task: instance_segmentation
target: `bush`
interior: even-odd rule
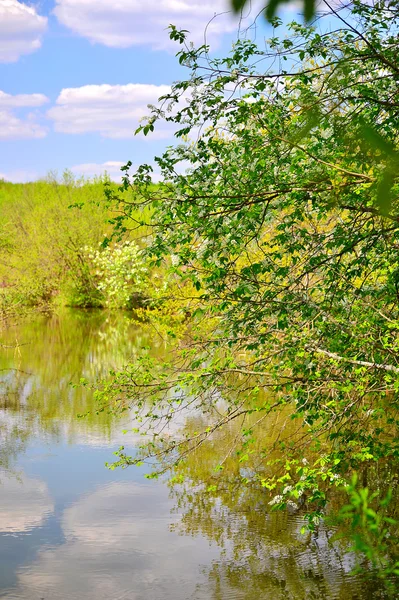
[[[145,302],[145,288],[148,281],[148,272],[142,252],[135,242],[126,241],[101,249],[84,248],[85,260],[90,264],[92,273],[90,278],[94,285],[94,292],[101,301],[103,305],[109,308],[132,308]]]

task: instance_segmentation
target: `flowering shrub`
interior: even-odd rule
[[[140,301],[143,296],[148,272],[141,249],[133,242],[128,241],[102,249],[93,249],[86,246],[85,251],[87,258],[93,269],[93,277],[96,289],[100,292],[103,297],[104,305],[110,308],[127,308]]]

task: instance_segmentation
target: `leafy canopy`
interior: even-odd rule
[[[275,16],[280,6],[286,4],[290,2],[290,0],[269,0],[265,5],[264,9],[266,18],[270,20]],[[315,0],[303,0],[303,13],[306,20],[308,21],[314,17],[315,13]],[[231,5],[233,10],[237,13],[244,10],[251,3],[247,0],[231,0]],[[291,4],[293,4],[293,0],[291,0]]]
[[[176,282],[188,317],[177,335],[173,328],[162,330],[170,346],[168,360],[156,361],[147,353],[105,384],[98,398],[118,408],[132,406],[144,439],[138,458],[128,457],[121,448],[117,464],[124,466],[148,459],[158,472],[173,468],[178,481],[190,454],[212,443],[214,436],[238,422],[238,432],[226,447],[226,456],[214,463],[208,493],[216,493],[223,482],[226,461],[235,460],[237,482],[269,490],[273,505],[304,504],[312,511],[314,524],[324,510],[331,491],[344,486],[349,473],[377,467],[385,483],[393,479],[398,460],[399,308],[398,108],[399,87],[398,32],[399,10],[396,3],[384,1],[372,3],[357,2],[335,13],[335,30],[329,22],[312,27],[291,23],[288,37],[279,37],[280,20],[273,18],[274,33],[263,48],[246,39],[237,41],[226,58],[212,57],[207,46],[191,47],[186,33],[171,27],[170,37],[179,43],[178,61],[190,71],[187,80],[177,82],[139,129],[147,135],[164,119],[176,127],[179,142],[155,159],[163,177],[157,188],[151,182],[151,166],[143,165],[131,176],[126,164],[122,189],[135,188],[135,202],[123,206],[122,232],[130,212],[150,205],[154,219],[147,252],[154,265],[167,267]],[[179,428],[181,415],[201,413],[204,418],[196,428]],[[275,428],[271,427],[271,416],[278,415]]]

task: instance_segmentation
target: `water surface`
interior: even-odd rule
[[[355,559],[328,541],[332,533],[322,528],[315,536],[305,538],[299,533],[304,521],[298,515],[266,514],[261,498],[247,497],[240,506],[212,503],[202,494],[184,490],[170,492],[164,483],[145,480],[142,468],[110,471],[103,466],[122,443],[134,452],[135,437],[122,435],[123,423],[105,412],[95,414],[95,404],[89,389],[71,386],[83,377],[91,381],[111,368],[120,366],[143,345],[151,345],[155,353],[163,351],[160,339],[151,339],[131,324],[127,314],[108,315],[101,312],[68,311],[58,316],[41,316],[1,332],[0,367],[0,433],[1,437],[0,508],[0,597],[10,600],[213,600],[301,599],[348,600],[382,597],[372,583],[365,585],[359,577],[350,575]],[[90,413],[84,419],[76,417],[81,413]]]

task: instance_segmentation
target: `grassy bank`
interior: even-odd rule
[[[58,305],[81,307],[105,307],[126,308],[137,302],[142,293],[146,270],[141,260],[141,248],[134,232],[127,232],[123,243],[114,244],[105,249],[100,246],[112,227],[112,220],[115,216],[108,207],[104,192],[104,179],[77,180],[67,172],[61,179],[49,178],[31,183],[17,184],[0,181],[0,294],[3,310],[19,307],[50,307]],[[116,184],[109,183],[111,190]],[[124,200],[129,200],[127,192]]]

